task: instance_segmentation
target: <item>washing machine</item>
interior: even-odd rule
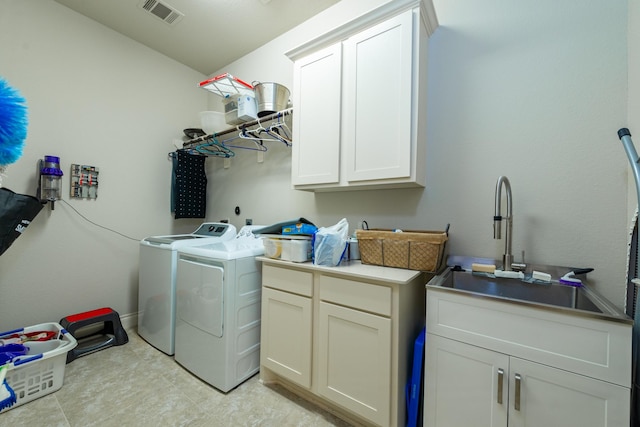
[[[230,240],[236,238],[236,229],[233,225],[224,223],[203,223],[194,232],[187,234],[147,237],[140,242],[139,255],[138,333],[139,335],[154,347],[169,355],[173,355],[175,346],[176,290],[176,277],[177,255],[178,249],[191,246]]]
[[[177,279],[177,307],[175,353],[175,361],[204,381],[224,392],[228,392],[258,372],[260,360],[261,279],[261,263],[254,258],[264,254],[264,247],[261,239],[248,232],[247,236],[243,227],[235,240],[195,247],[181,248],[178,252]]]

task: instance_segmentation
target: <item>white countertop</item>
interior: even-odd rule
[[[314,265],[312,262],[299,263],[280,260],[261,256],[256,258],[259,261],[269,264],[279,265],[304,270],[313,271],[317,271],[325,273],[332,273],[338,275],[348,276],[361,279],[382,281],[401,284],[407,283],[414,279],[415,277],[424,273],[420,271],[363,264],[359,260],[347,261],[343,261],[339,266],[335,267]],[[425,283],[430,279],[425,274]]]

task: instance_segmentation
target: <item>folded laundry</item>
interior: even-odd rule
[[[5,346],[12,343],[21,344],[25,342],[32,341],[47,341],[56,338],[57,334],[55,331],[34,331],[36,332],[24,333],[18,333],[6,336],[0,340],[0,346]],[[3,347],[0,347],[0,351],[2,351]]]

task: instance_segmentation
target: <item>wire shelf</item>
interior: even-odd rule
[[[235,94],[248,95],[254,96],[254,91],[253,86],[227,73],[222,74],[199,83],[199,87],[211,92],[224,98],[224,97]]]

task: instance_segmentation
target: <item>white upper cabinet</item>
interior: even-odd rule
[[[295,189],[317,191],[425,186],[426,142],[426,68],[428,38],[438,25],[430,0],[398,0],[392,1],[325,35],[287,53],[294,63],[293,103],[296,109],[293,120],[294,140],[292,162],[292,184]]]
[[[341,81],[341,67],[342,45],[336,44],[301,59],[295,62],[293,102],[294,106],[305,106],[297,109],[294,115],[294,141],[301,137],[305,138],[304,144],[294,144],[292,168],[293,185],[316,184],[335,184],[339,183],[340,147]]]
[[[411,177],[411,142],[412,106],[410,101],[412,96],[411,68],[412,60],[412,11],[408,11],[347,39],[344,43],[345,55],[344,65],[345,81],[344,90],[344,134],[346,157],[346,178],[349,183],[354,182]]]

